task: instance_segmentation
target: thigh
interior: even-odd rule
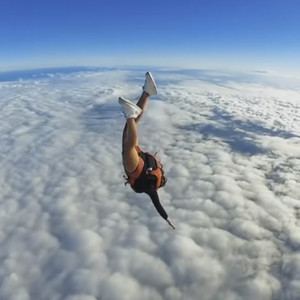
[[[124,147],[127,136],[127,123],[126,123],[123,130],[122,137],[122,154],[124,151]]]
[[[129,173],[131,173],[135,171],[138,166],[139,162],[139,156],[135,148],[125,149],[127,148],[123,149],[123,165],[125,170]]]

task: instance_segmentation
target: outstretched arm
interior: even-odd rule
[[[156,190],[155,192],[154,192],[149,195],[151,198],[152,202],[155,207],[157,211],[163,219],[167,220],[168,218],[168,216],[165,210],[161,204],[158,197]]]
[[[157,211],[163,219],[165,219],[172,228],[175,229],[175,227],[172,222],[168,219],[168,216],[165,210],[161,204],[158,196],[157,191],[153,191],[147,194],[151,197],[151,199],[153,204],[155,207]]]

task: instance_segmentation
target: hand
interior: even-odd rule
[[[173,223],[168,219],[166,220],[171,227],[175,230],[175,227]]]

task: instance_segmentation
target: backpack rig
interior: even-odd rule
[[[147,152],[140,151],[138,154],[144,161],[144,166],[140,176],[135,179],[129,176],[126,178],[125,186],[128,182],[132,188],[135,192],[140,193],[147,192],[151,190],[156,190],[164,186],[167,180],[164,175],[163,167],[156,157],[156,153],[153,155]]]

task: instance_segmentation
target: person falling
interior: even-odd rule
[[[127,175],[125,184],[129,183],[132,189],[137,193],[145,193],[149,195],[156,209],[163,219],[174,229],[176,228],[169,218],[165,210],[160,202],[157,190],[165,185],[167,180],[164,175],[163,166],[158,160],[155,155],[142,151],[138,144],[138,138],[137,125],[144,113],[151,96],[157,94],[157,88],[154,79],[150,72],[145,73],[145,83],[143,87],[143,91],[136,105],[132,101],[119,97],[118,101],[121,106],[122,112],[126,120],[126,123],[123,131],[122,140],[122,157],[123,165],[126,175]]]

